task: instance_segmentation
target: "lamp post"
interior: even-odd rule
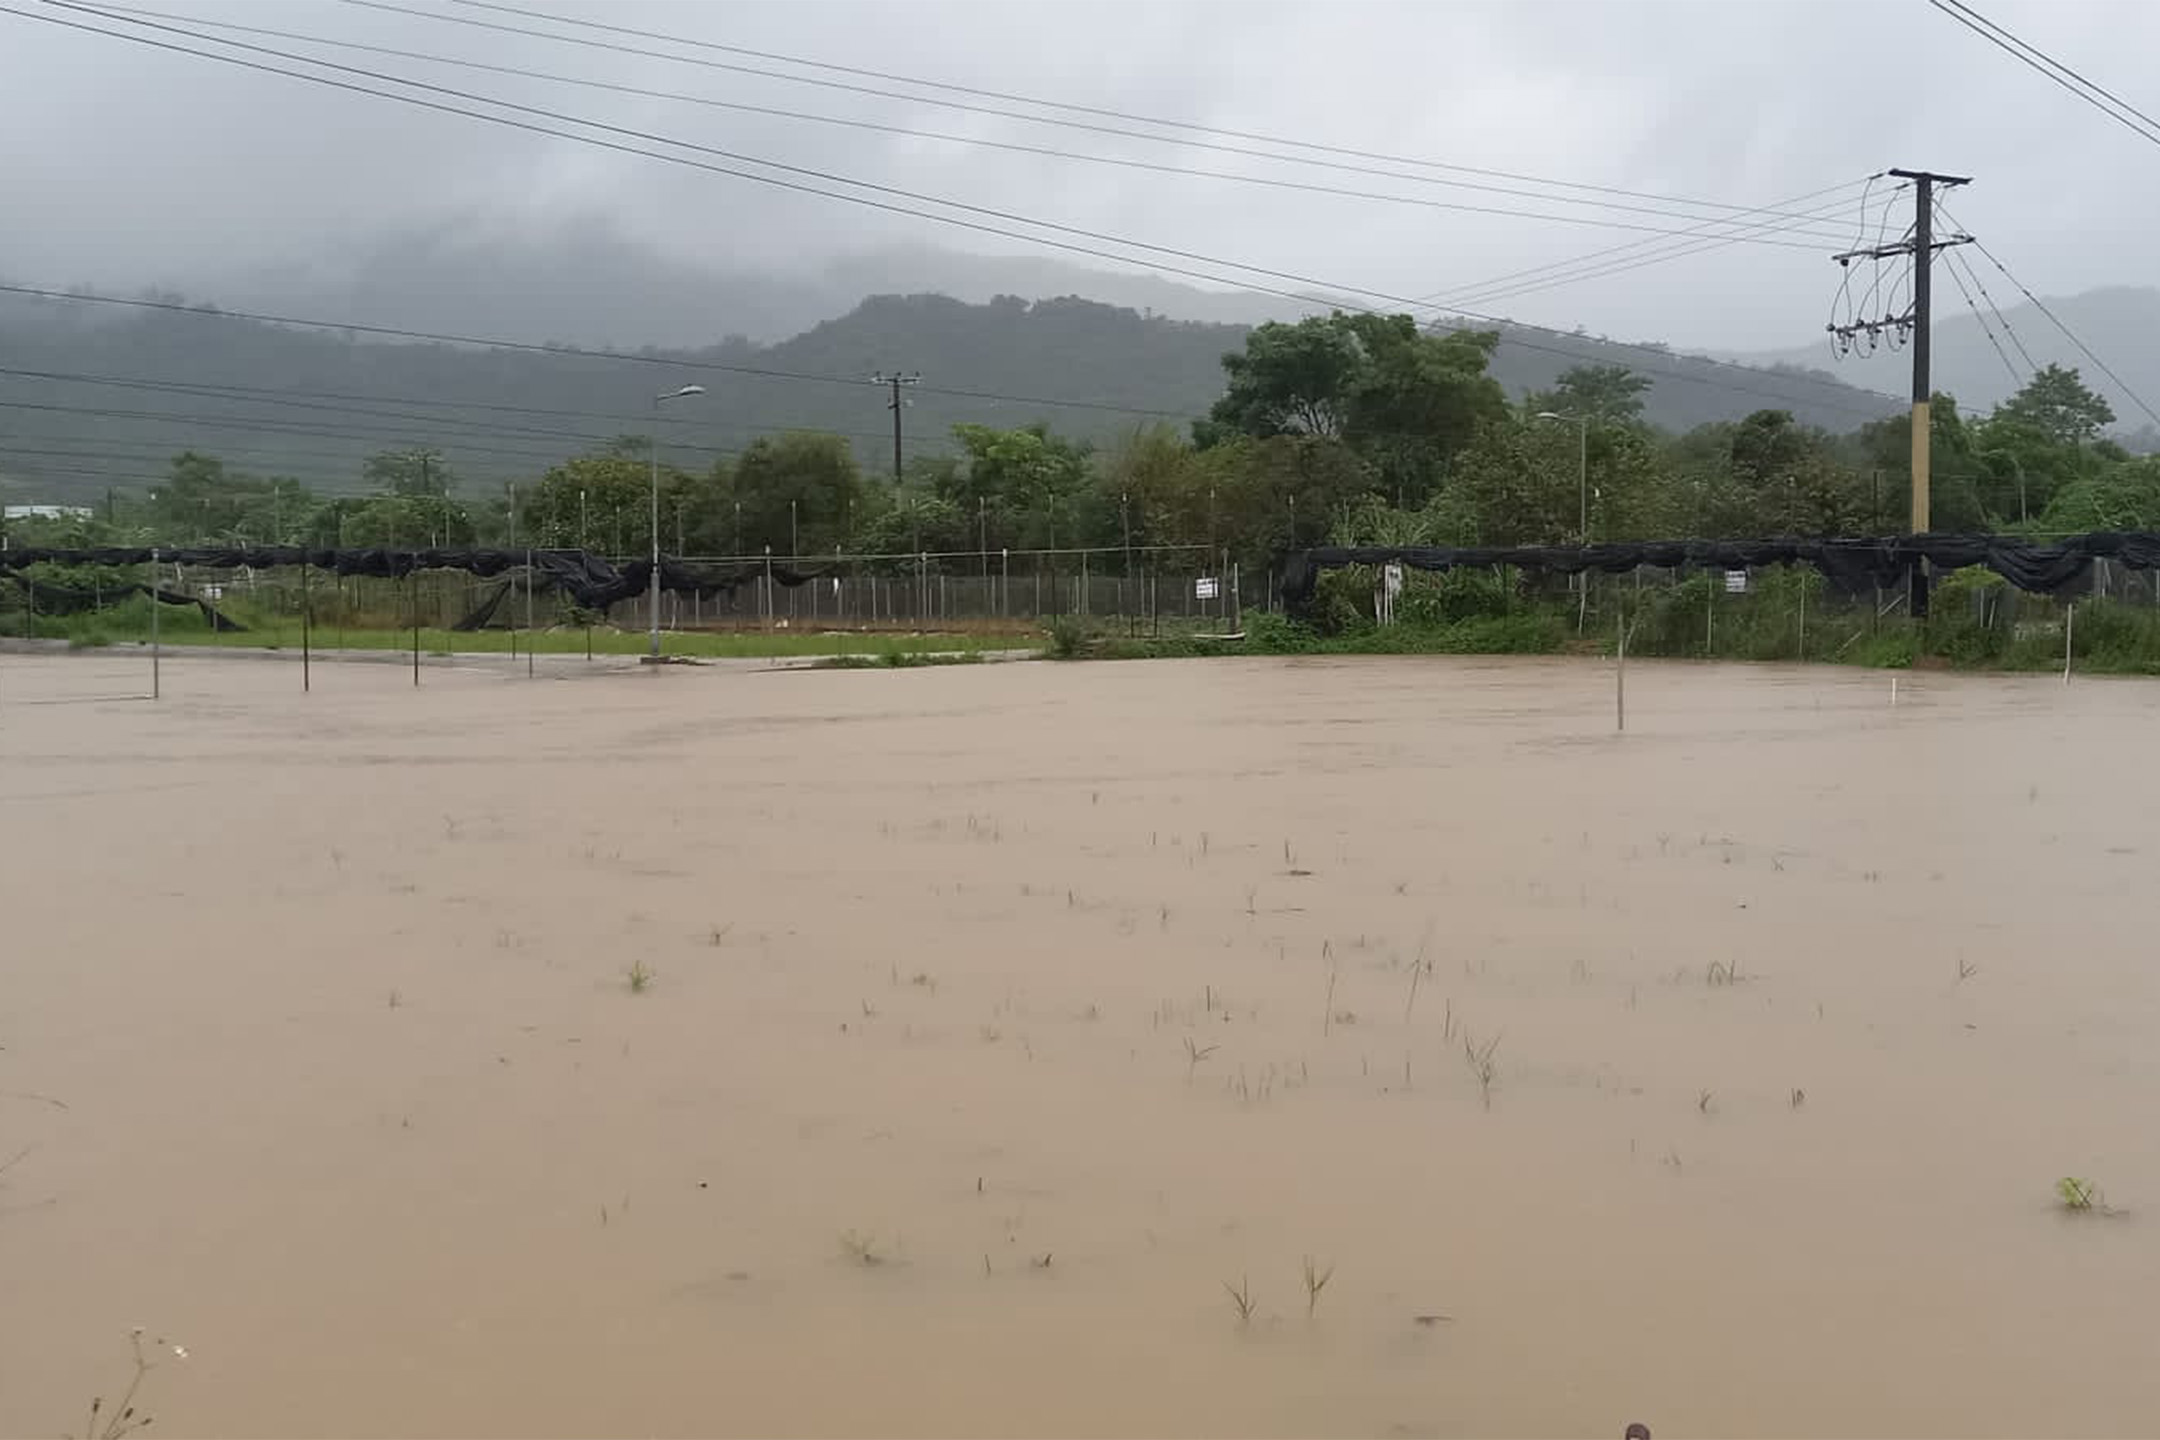
[[[1579,435],[1579,544],[1588,545],[1587,429],[1590,418],[1585,414],[1567,414],[1551,411],[1541,411],[1534,417],[1540,420],[1569,422],[1577,424]]]
[[[654,420],[649,440],[650,484],[650,559],[649,596],[650,608],[649,659],[657,663],[661,654],[661,567],[658,447],[658,417],[661,406],[667,401],[705,394],[704,386],[686,384],[675,390],[656,395],[653,402]]]
[[[1537,412],[1536,418],[1543,421],[1573,422],[1578,426],[1579,496],[1579,520],[1578,543],[1585,548],[1589,545],[1588,527],[1587,432],[1589,418],[1588,414],[1569,414],[1552,411]],[[1576,581],[1579,597],[1578,630],[1582,629],[1587,613],[1587,569],[1577,572]]]

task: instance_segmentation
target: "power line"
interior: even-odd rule
[[[1519,282],[1511,286],[1474,295],[1476,303],[1485,306],[1589,280],[1607,278],[1675,260],[1688,258],[1752,238],[1745,235],[1727,235],[1688,243],[1650,242],[1662,246],[1658,250],[1638,256],[1618,258],[1585,268]],[[1825,207],[1822,213],[1828,216],[1835,207]]]
[[[1961,276],[1955,263],[1946,257],[1945,269],[1950,275],[1983,331],[1990,344],[2010,375],[2013,389],[2023,385],[2023,379],[2009,358],[1996,334],[1965,281]]]
[[[69,0],[43,0],[48,6],[287,60],[595,130],[840,185],[929,204],[996,220],[1227,268],[1286,282],[1327,287],[1332,283],[1312,277],[1032,217],[1028,215],[731,150],[467,90],[222,37],[142,19]],[[241,61],[236,57],[163,45],[159,46],[346,89],[348,89],[568,139],[700,168],[772,185],[838,199],[970,229],[1135,264],[1135,258],[947,216],[835,192],[723,166],[704,165],[679,157],[512,121],[507,118],[344,84],[329,79]],[[1548,215],[1535,218],[1663,235],[1685,233],[1627,221]],[[1448,202],[1426,202],[1437,206],[1480,213],[1515,213]],[[1401,298],[1357,287],[1335,286],[1357,294],[1394,301]],[[148,44],[159,43],[121,32],[95,31]],[[1222,278],[1188,270],[1179,272],[1207,279]],[[1176,269],[1153,261],[1148,263],[1163,269]],[[44,17],[56,25],[70,23]]]
[[[0,401],[0,409],[180,424],[206,429],[238,430],[263,435],[283,435],[374,444],[380,448],[410,448],[418,438],[435,442],[423,447],[493,455],[544,463],[561,455],[559,450],[511,449],[458,435],[443,435],[409,429],[354,433],[281,417],[223,416],[201,412],[139,410],[26,401]],[[604,443],[612,437],[591,436],[583,438]]]
[[[2149,115],[1985,17],[1961,0],[1929,0],[1930,5],[2150,143],[2160,144],[2160,122]]]
[[[1422,208],[1523,218],[1569,224],[1608,226],[1610,222],[1592,217],[1469,204],[1054,148],[721,99],[367,43],[121,5],[70,6],[114,18],[150,17],[238,33],[252,34],[672,102],[1080,162]],[[1590,199],[1366,167],[1327,165],[1323,167],[1384,176],[1410,181],[1690,221],[1701,217],[1654,206]],[[1300,163],[1312,163],[1296,157],[1224,146],[1236,153]],[[1760,243],[1812,250],[1803,242],[1763,239]]]
[[[1997,326],[2025,363],[2027,376],[2040,368],[2017,334],[2009,319],[1994,302],[1979,273],[1964,256],[1953,251],[1946,253],[1946,261],[1955,270],[1962,270],[1964,278],[1981,297],[1982,301],[1993,316]]]
[[[552,136],[605,149],[642,156],[705,171],[753,181],[771,186],[843,201],[867,207],[929,220],[939,223],[1025,241],[1031,244],[1104,258],[1126,265],[1144,267],[1175,274],[1185,275],[1218,283],[1237,284],[1250,291],[1276,295],[1309,304],[1316,300],[1312,295],[1257,283],[1241,279],[1232,279],[1217,273],[1151,260],[1142,260],[1132,256],[1099,248],[1003,228],[874,199],[825,189],[815,186],[756,173],[708,163],[660,151],[649,150],[617,142],[557,129],[486,112],[465,109],[461,107],[389,91],[379,90],[323,76],[294,71],[215,52],[199,50],[148,37],[101,29],[97,27],[21,10],[0,4],[0,12],[37,20],[89,33],[127,41],[169,51],[218,61],[247,69],[284,76],[306,82],[412,105],[419,107],[462,116],[525,131]],[[1078,234],[1129,246],[1226,266],[1257,274],[1273,276],[1297,283],[1350,292],[1413,308],[1438,308],[1424,306],[1416,300],[1380,291],[1340,285],[1291,272],[1273,271],[1232,261],[1223,260],[1194,252],[1184,251],[1084,230],[988,209],[930,197],[918,197],[928,199],[930,203],[947,205],[952,208],[988,213],[1040,228]],[[278,55],[322,67],[367,75],[371,77],[384,79],[390,83],[454,94],[473,99],[481,103],[548,115],[570,123],[596,129],[616,131],[687,149],[709,151],[711,147],[704,147],[662,136],[653,136],[571,116],[560,116],[558,113],[496,100],[483,96],[473,96],[468,93],[392,76],[381,76],[376,73],[302,56],[286,56],[280,52],[236,41],[229,41],[185,31],[174,31],[193,38],[234,47]],[[938,393],[981,398],[995,398],[1078,408],[1106,409],[1129,414],[1156,414],[1169,415],[1173,418],[1185,418],[1167,412],[1142,410],[1138,407],[1105,405],[1094,402],[1079,402],[1032,400],[1027,397],[996,396],[973,392],[943,390]],[[1716,385],[1741,393],[1753,393],[1789,401],[1789,394],[1730,382],[1710,381],[1701,376],[1647,366],[1637,366],[1646,373],[1670,375],[1680,379],[1701,383]],[[1881,393],[1848,386],[1832,380],[1806,375],[1787,375],[1779,377],[1789,383],[1811,384],[1819,387],[1857,393],[1884,400],[1891,400],[1895,398]],[[1520,329],[1525,329],[1565,337],[1568,333],[1548,327],[1529,325],[1471,311],[1455,309],[1449,313],[1463,318]],[[332,322],[301,322],[322,324],[324,328],[363,330],[379,333],[401,333],[423,338],[446,339],[458,343],[489,343],[439,335],[429,336],[422,332],[398,332],[386,327],[373,327],[337,324]],[[1578,350],[1568,350],[1523,339],[1512,335],[1509,342],[1525,349],[1540,350],[1578,360],[1597,358]],[[635,358],[654,363],[678,363],[651,356],[630,357],[616,352],[590,352],[574,351],[567,347],[525,346],[506,346],[502,348],[520,348],[549,353],[607,353],[612,358]],[[1692,357],[1697,364],[1741,371],[1757,375],[1764,373],[1744,365],[1702,357]],[[1625,344],[1621,342],[1603,342],[1612,348],[1631,349],[1668,359],[1672,358],[1669,351],[1650,346]],[[898,191],[894,188],[840,177],[832,177],[839,183],[873,190],[912,195],[913,192]],[[1817,402],[1828,408],[1841,409],[1857,414],[1875,414],[1873,407],[1863,407],[1839,401],[1825,400]],[[67,9],[98,15],[102,18],[116,18],[80,5],[67,4],[65,0],[46,0],[51,4]],[[751,367],[722,366],[712,362],[679,362],[696,369],[701,365],[706,368],[749,371]],[[1337,302],[1337,308],[1357,310],[1374,313],[1370,307],[1344,302]],[[773,168],[799,170],[803,167],[783,166],[773,162],[751,159],[749,163],[768,165]],[[123,20],[122,23],[146,25],[150,28],[170,31],[173,27],[152,25],[148,22]],[[820,376],[816,377],[791,377],[785,378],[814,378],[829,382],[837,381],[839,377]],[[238,314],[242,312],[201,311],[208,314]],[[0,291],[19,287],[0,286]],[[168,308],[185,309],[196,308],[175,306]],[[155,303],[151,302],[120,302],[125,303]],[[724,154],[730,152],[710,152]]]
[[[185,395],[200,398],[228,399],[237,404],[283,404],[291,408],[362,417],[413,421],[429,427],[456,427],[462,430],[477,430],[485,436],[533,436],[538,438],[604,442],[617,437],[576,431],[437,416],[316,401],[290,400],[282,402],[219,394],[216,390],[182,382],[118,379],[91,379],[79,382],[116,388]],[[721,448],[682,442],[678,448],[714,451]],[[0,370],[0,374],[34,374],[38,373]],[[58,378],[53,372],[47,372],[37,378]],[[278,424],[297,423],[278,418]],[[233,418],[251,419],[256,417],[241,415]]]
[[[1985,244],[1975,240],[1975,248],[1997,268],[2011,284],[2089,360],[2113,381],[2123,394],[2141,409],[2156,424],[2160,424],[2160,414],[2140,396],[2109,366],[2102,360],[2036,295],[2012,274]]]
[[[175,458],[184,453],[212,454],[209,448],[101,434],[88,435],[78,431],[55,433],[12,430],[0,437],[0,464],[20,456],[67,457],[148,463],[161,457]],[[353,450],[323,451],[220,444],[215,449],[214,458],[257,456],[304,460],[335,465],[366,459]],[[105,449],[83,449],[82,446],[113,447],[152,453],[117,454]],[[42,442],[71,448],[40,448],[16,443],[21,441]]]
[[[1443,171],[1709,209],[1743,210],[1749,207],[1516,172],[1391,154],[1126,112],[856,67],[504,5],[455,0],[475,8],[588,29],[936,90],[1188,132],[1302,149],[1321,154]],[[1093,130],[1146,141],[1198,148],[1229,149],[1182,137],[1118,130],[1044,116],[838,83],[813,77],[725,64],[681,55],[425,10],[377,0],[343,0],[356,7],[631,54],[909,102],[984,113],[1041,124]],[[1273,153],[1232,150],[1293,163],[1329,163]]]
[[[0,462],[18,456],[41,457],[45,462],[53,459],[114,462],[140,465],[148,462],[154,457],[117,453],[89,451],[22,449],[10,447],[0,450]],[[23,474],[34,476],[63,475],[75,478],[105,478],[116,483],[124,479],[162,484],[172,483],[173,475],[146,477],[103,469],[80,469],[41,463]],[[321,487],[331,483],[352,483],[352,476],[336,482],[284,473],[258,477],[242,470],[238,478],[259,479],[273,485],[281,481],[304,485],[314,493],[325,495],[332,493]],[[343,493],[354,497],[380,494],[384,492],[352,491]],[[223,460],[223,454],[196,452],[206,459]]]
[[[1420,300],[1444,303],[1451,300],[1488,304],[1524,293],[1695,254],[1762,233],[1793,233],[1790,227],[1774,222],[1745,222],[1736,218],[1703,222],[1686,233],[1707,237],[1701,241],[1649,238],[1625,242],[1564,259],[1509,272],[1472,284],[1426,294]],[[1849,181],[1776,203],[1783,207],[1856,187],[1862,181]],[[1807,212],[1817,218],[1830,217],[1842,205],[1831,205]],[[1719,227],[1742,226],[1741,230],[1722,236],[1715,234]]]
[[[616,439],[625,434],[638,435],[650,424],[644,416],[485,402],[175,381],[164,378],[0,367],[0,376],[187,394],[304,409],[418,420],[430,424],[453,424],[483,430],[487,433],[529,433],[556,438]],[[310,401],[361,401],[551,417],[620,420],[632,428],[611,436],[498,424],[459,418],[439,421],[430,416],[359,409]],[[765,425],[728,421],[711,421],[662,414],[662,423],[724,433],[781,434],[806,430],[853,439],[883,439],[879,432],[834,430],[812,425]],[[732,454],[729,448],[670,441],[677,448]]]

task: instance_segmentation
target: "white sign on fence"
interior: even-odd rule
[[[1202,600],[1213,600],[1219,597],[1219,579],[1211,576],[1203,576],[1195,580],[1195,598]]]
[[[1726,570],[1724,578],[1726,592],[1732,594],[1743,594],[1748,592],[1748,572],[1743,569]]]

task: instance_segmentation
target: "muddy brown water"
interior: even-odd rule
[[[2160,844],[2159,691],[2144,682],[1908,676],[1812,669],[1631,665],[1628,734],[1612,734],[1610,670],[1591,661],[1285,660],[822,673],[494,667],[322,665],[306,698],[290,665],[184,657],[152,707],[137,657],[3,657],[0,672],[0,1434],[59,1435],[126,1383],[130,1325],[176,1341],[141,1391],[159,1433],[259,1435],[938,1434],[1615,1434],[1639,1418],[1661,1435],[2151,1434],[2160,1417],[2150,1306],[2160,1287],[2160,994],[2149,899]],[[2119,1214],[2061,1212],[2060,1176],[2091,1177]],[[1489,1105],[1462,1049],[1494,1040]],[[1333,1274],[1309,1308],[1304,1263]]]

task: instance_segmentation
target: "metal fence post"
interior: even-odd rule
[[[152,668],[153,677],[152,700],[158,700],[161,694],[161,614],[158,590],[159,550],[154,546],[151,550],[149,600],[150,605]]]

